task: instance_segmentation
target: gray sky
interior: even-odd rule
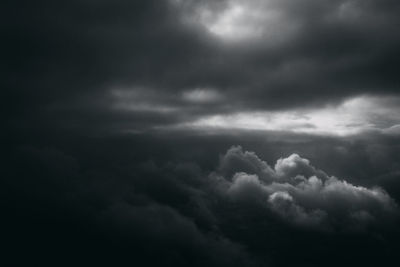
[[[13,264],[47,266],[161,266],[385,266],[397,261],[400,188],[400,97],[398,66],[400,60],[400,2],[394,0],[100,0],[66,1],[6,1],[0,9],[3,54],[0,61],[3,104],[4,163],[1,195],[7,259]]]

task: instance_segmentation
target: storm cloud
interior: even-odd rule
[[[76,0],[65,2],[20,0],[3,2],[1,10],[3,46],[1,64],[3,161],[0,191],[5,265],[76,266],[98,265],[183,266],[330,266],[347,265],[366,266],[389,265],[397,261],[400,188],[400,101],[397,65],[400,59],[399,47],[400,3],[394,0],[167,0],[109,1]]]
[[[7,97],[15,102],[5,108],[17,119],[29,121],[30,116],[71,128],[82,128],[88,120],[95,122],[102,131],[119,129],[140,130],[194,120],[205,114],[223,114],[242,111],[283,110],[341,103],[346,98],[364,94],[381,95],[398,95],[398,81],[395,64],[398,59],[399,38],[397,32],[399,6],[396,1],[233,1],[124,1],[110,2],[74,1],[58,5],[43,0],[34,4],[23,1],[7,3],[3,18],[8,26],[4,30],[7,54],[2,64],[5,75],[2,80]],[[240,40],[231,40],[229,31],[239,31],[233,35]],[[98,120],[95,114],[103,114]]]
[[[160,159],[153,157],[160,148],[148,154],[145,147],[133,146],[119,138],[113,141],[102,138],[92,144],[81,143],[70,151],[74,156],[49,148],[22,147],[13,152],[4,171],[8,178],[1,191],[2,197],[9,200],[4,209],[6,228],[10,230],[6,236],[10,258],[15,257],[14,263],[21,264],[27,262],[26,258],[18,258],[19,252],[29,256],[30,261],[46,265],[56,261],[62,265],[91,263],[122,265],[128,263],[150,265],[165,263],[181,266],[191,264],[198,266],[244,265],[249,266],[292,264],[290,259],[282,260],[287,250],[296,248],[296,262],[300,264],[317,264],[321,257],[333,256],[338,250],[345,254],[330,263],[334,266],[338,264],[352,255],[360,255],[367,251],[381,256],[393,250],[397,234],[398,210],[396,201],[381,187],[356,185],[328,174],[312,165],[310,161],[294,153],[286,157],[277,158],[275,166],[270,166],[253,152],[245,151],[239,146],[233,146],[224,153],[213,158],[211,170],[200,160],[193,161],[169,154],[165,149]],[[320,242],[324,242],[327,250],[318,252],[312,261],[303,254],[310,249],[318,251]],[[375,264],[379,258],[361,259]],[[180,153],[186,156],[186,147],[182,145]],[[93,151],[99,149],[100,144],[102,152],[94,156]],[[68,254],[73,256],[64,261],[59,261]],[[307,247],[298,247],[301,242],[307,242]],[[108,142],[114,145],[108,148],[103,145]],[[148,140],[153,143],[158,139],[153,137]],[[18,240],[27,240],[20,246]],[[363,249],[353,248],[361,244]],[[45,255],[42,251],[48,251],[51,255]],[[174,151],[178,142],[174,141]],[[385,263],[393,258],[387,257]]]

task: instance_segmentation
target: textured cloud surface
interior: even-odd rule
[[[400,60],[400,0],[104,0],[34,0],[3,1],[0,9],[3,56],[0,61],[2,100],[2,151],[4,155],[0,187],[3,254],[12,266],[247,266],[389,266],[398,261],[400,234],[397,205],[400,201],[400,93],[398,67]]]
[[[258,158],[254,152],[243,151],[240,146],[230,148],[221,159],[219,170],[211,176],[221,181],[221,187],[226,195],[237,201],[247,201],[269,208],[288,222],[306,226],[337,227],[361,228],[370,223],[385,221],[395,213],[396,205],[393,199],[382,189],[377,187],[369,188],[354,185],[336,177],[328,175],[312,166],[309,160],[302,158],[298,154],[293,154],[286,158],[279,158],[273,169],[265,162]]]
[[[84,263],[95,263],[101,265],[124,265],[128,262],[141,265],[212,266],[228,265],[233,266],[290,266],[294,264],[317,266],[325,257],[334,258],[327,266],[335,266],[343,262],[375,264],[392,260],[394,256],[384,256],[395,251],[399,234],[397,230],[398,208],[394,199],[382,188],[373,186],[375,179],[347,182],[313,166],[311,161],[296,154],[281,158],[269,154],[282,155],[283,148],[266,150],[258,148],[258,153],[246,151],[239,146],[233,146],[218,158],[218,153],[224,151],[227,145],[216,145],[215,152],[209,153],[213,144],[204,145],[204,141],[194,144],[192,138],[183,141],[181,136],[171,139],[142,136],[141,139],[88,139],[78,142],[82,137],[64,142],[68,144],[63,150],[33,146],[22,146],[10,151],[10,158],[6,160],[5,174],[8,178],[0,193],[7,201],[3,203],[7,233],[5,237],[9,259],[21,264],[29,261],[49,266],[67,257],[65,264],[71,264],[79,257]],[[396,171],[389,180],[387,190],[396,185]],[[365,155],[360,152],[353,157],[362,158],[358,168],[367,162]],[[337,156],[333,155],[337,144],[333,143],[334,150],[330,151],[329,160]],[[271,166],[261,158],[277,161]],[[286,257],[289,249],[297,257]],[[307,257],[309,250],[313,251],[313,260]],[[224,143],[235,143],[224,136]],[[292,152],[292,142],[289,147]]]

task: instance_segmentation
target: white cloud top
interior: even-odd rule
[[[368,188],[351,184],[346,181],[333,176],[329,176],[324,172],[313,167],[308,160],[296,154],[278,160],[273,169],[265,162],[260,159],[252,152],[244,151],[239,147],[231,147],[221,159],[218,171],[211,174],[211,178],[219,181],[219,189],[222,194],[234,201],[266,208],[277,215],[290,224],[306,227],[313,226],[321,229],[330,230],[337,228],[354,229],[359,230],[378,220],[384,220],[389,218],[395,213],[396,203],[384,190],[378,187]]]

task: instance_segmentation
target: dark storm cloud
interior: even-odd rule
[[[13,264],[51,266],[123,265],[158,266],[162,264],[177,266],[289,266],[388,265],[396,259],[399,233],[397,226],[398,219],[400,154],[397,119],[398,81],[395,65],[399,58],[397,33],[399,6],[398,1],[353,0],[247,1],[226,0],[218,1],[143,1],[101,1],[84,0],[58,4],[52,1],[10,1],[1,5],[3,56],[0,64],[5,114],[2,176],[0,190],[6,260]],[[246,111],[287,110],[339,102],[348,96],[376,94],[380,100],[363,108],[376,110],[349,121],[368,118],[363,123],[385,130],[344,137],[306,134],[287,131],[230,130],[202,132],[168,127],[212,115]],[[315,124],[302,124],[301,127],[314,128]],[[397,96],[391,101],[381,95]]]
[[[121,89],[133,91],[140,87],[146,92],[142,98],[134,100],[130,105],[136,105],[140,101],[149,106],[158,105],[177,108],[185,117],[172,113],[167,117],[155,112],[159,119],[147,124],[159,125],[188,120],[199,114],[259,109],[278,109],[336,101],[348,96],[363,93],[383,93],[398,94],[398,81],[395,64],[398,59],[399,39],[397,33],[399,5],[396,1],[244,1],[112,1],[71,1],[65,4],[41,1],[34,4],[23,1],[7,3],[3,10],[5,26],[2,31],[6,41],[5,56],[2,62],[4,75],[2,82],[7,98],[11,100],[5,109],[13,115],[28,119],[43,117],[48,120],[43,114],[50,112],[57,116],[59,124],[72,125],[66,118],[85,119],[92,112],[107,111],[111,117],[125,121],[122,114],[108,110],[116,100],[109,95],[111,91]],[[215,22],[235,5],[242,5],[246,8],[244,12],[258,11],[256,18],[244,14],[232,27],[247,28],[255,25],[261,32],[261,36],[249,37],[244,41],[230,43],[209,31],[210,23]],[[201,88],[218,92],[221,96],[218,101],[207,105],[185,101],[185,93]],[[132,129],[145,128],[146,115],[141,111],[123,111],[135,117]],[[205,12],[212,14],[208,21],[199,16]],[[147,95],[158,95],[157,99],[151,98]]]
[[[252,266],[254,260],[248,255],[243,246],[219,234],[214,227],[213,215],[205,204],[204,192],[198,169],[194,164],[172,163],[134,162],[129,165],[110,170],[110,164],[106,164],[103,169],[99,164],[89,168],[80,166],[74,158],[55,149],[45,148],[22,147],[10,155],[12,159],[4,170],[7,178],[1,190],[2,199],[8,200],[2,206],[6,220],[3,225],[9,230],[5,236],[9,254],[4,260],[9,263],[24,264],[28,262],[47,265],[54,261],[64,266],[73,263],[80,266],[88,262],[101,265],[116,264],[125,264],[153,266],[160,264],[206,266],[232,265],[237,266]],[[18,244],[18,240],[23,240],[23,244]],[[72,255],[63,260],[67,254]]]
[[[383,155],[395,155],[398,150],[387,140],[353,141],[323,137],[289,136],[286,141],[262,134],[238,136],[211,136],[205,139],[203,135],[147,135],[103,137],[87,137],[58,134],[36,137],[31,134],[24,141],[32,145],[4,150],[9,156],[3,169],[6,178],[1,190],[3,213],[8,233],[5,238],[11,257],[18,258],[18,263],[28,260],[48,265],[69,255],[64,265],[73,262],[77,265],[90,263],[122,265],[128,263],[145,265],[174,264],[181,266],[188,264],[218,266],[227,264],[272,266],[291,265],[296,262],[301,265],[314,265],[327,257],[335,258],[327,265],[334,266],[344,261],[368,263],[387,262],[394,259],[391,255],[398,234],[396,230],[396,205],[392,197],[399,199],[394,188],[398,183],[394,177],[387,177],[384,183],[373,178],[383,174],[395,176],[396,164],[389,168],[384,159],[376,154],[377,150],[386,151]],[[236,146],[231,148],[232,143],[243,144],[257,152],[250,152]],[[367,177],[350,177],[349,173],[360,174],[360,169],[365,169]],[[339,171],[340,177],[350,179],[348,183],[330,175]],[[296,257],[286,258],[289,249]],[[307,257],[309,250],[313,251],[313,260]],[[388,190],[375,188],[376,183]],[[293,151],[311,159],[292,154]],[[313,166],[323,166],[324,172]],[[277,162],[273,167],[266,162]],[[391,164],[398,162],[394,157]],[[348,149],[346,153],[340,147]]]

